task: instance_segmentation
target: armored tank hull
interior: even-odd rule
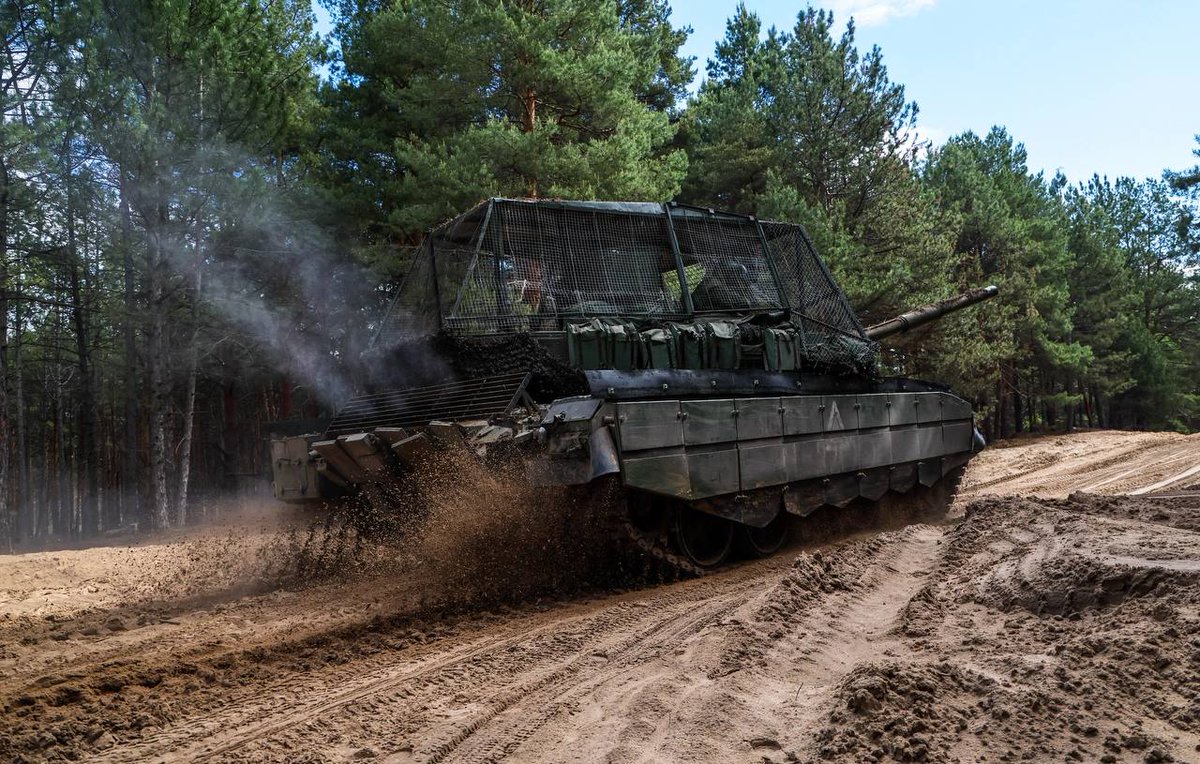
[[[878,376],[876,339],[994,295],[994,288],[921,309],[868,329],[863,328],[801,228],[732,214],[663,205],[492,200],[427,236],[379,338],[373,361],[383,376],[417,377],[422,384],[367,393],[343,405],[322,433],[273,440],[274,494],[283,501],[337,503],[364,496],[399,513],[421,511],[403,481],[436,454],[454,453],[486,463],[499,459],[517,464],[530,485],[572,486],[584,491],[615,483],[614,519],[632,546],[692,573],[720,566],[736,548],[753,555],[771,554],[784,542],[789,520],[860,499],[873,501],[950,481],[982,445],[969,403],[936,383]]]

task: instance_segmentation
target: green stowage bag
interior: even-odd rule
[[[740,328],[737,323],[730,321],[712,321],[704,323],[706,358],[706,367],[717,369],[737,369],[740,361]]]
[[[705,367],[705,332],[701,326],[694,324],[671,324],[669,328],[675,344],[677,368],[688,369],[701,369]]]
[[[799,353],[799,339],[795,330],[790,328],[769,328],[764,330],[764,358],[765,366],[768,370],[789,371],[798,369]]]
[[[628,322],[617,320],[608,320],[605,325],[609,348],[609,358],[611,367],[618,370],[632,370],[638,368],[640,363],[642,338],[634,325]]]
[[[676,353],[675,338],[669,330],[662,328],[652,328],[642,332],[641,335],[644,352],[644,360],[646,368],[659,369],[666,369],[675,368],[676,362]]]
[[[605,328],[596,320],[581,322],[572,322],[567,325],[568,355],[571,366],[578,369],[600,369],[609,367],[608,349],[609,338]]]

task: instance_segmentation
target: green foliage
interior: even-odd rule
[[[1163,176],[1176,190],[1200,193],[1200,164],[1188,170],[1180,171],[1166,171]],[[1196,157],[1200,158],[1200,147],[1192,151]],[[1200,135],[1196,135],[1196,142],[1200,145]],[[1194,219],[1189,222],[1195,223]]]
[[[1072,264],[1061,207],[1041,175],[1032,175],[1027,171],[1025,150],[1002,129],[994,128],[983,140],[969,132],[952,140],[932,154],[924,170],[924,180],[943,206],[957,221],[954,251],[962,271],[974,279],[997,283],[1004,297],[1002,306],[989,311],[996,320],[983,331],[979,340],[989,349],[982,353],[983,366],[979,370],[989,383],[996,379],[1002,365],[1014,367],[1017,374],[1031,374],[1037,362],[1053,373],[1077,369],[1088,361],[1089,351],[1070,339],[1072,327],[1068,274]]]
[[[1108,330],[1099,338],[1104,360],[1096,383],[1113,388],[1123,420],[1134,426],[1176,426],[1196,416],[1197,381],[1200,377],[1200,330],[1196,320],[1200,313],[1200,291],[1197,287],[1197,239],[1190,223],[1194,211],[1163,182],[1147,181],[1142,184],[1124,177],[1112,183],[1095,179],[1078,191],[1076,204],[1091,212],[1091,221],[1107,249],[1107,260],[1096,264],[1096,272],[1079,274],[1084,286],[1106,277],[1098,292],[1100,296],[1092,311],[1101,316],[1100,326]],[[1128,363],[1124,374],[1117,374],[1113,364]]]
[[[932,198],[920,189],[910,170],[917,148],[912,133],[917,106],[905,101],[903,87],[890,81],[878,48],[861,55],[856,48],[852,23],[835,39],[832,14],[810,8],[800,14],[791,32],[762,31],[759,18],[740,4],[708,66],[709,76],[685,118],[684,137],[691,161],[682,196],[686,201],[803,223],[866,321],[882,319],[905,307],[898,299],[921,300],[946,296],[936,275],[948,268],[948,248]]]
[[[344,76],[325,91],[334,140],[325,146],[322,158],[332,196],[346,195],[350,211],[363,222],[357,234],[368,241],[411,240],[428,227],[490,196],[541,196],[607,199],[628,198],[666,200],[675,196],[686,166],[686,154],[668,146],[675,133],[670,114],[692,71],[677,52],[686,34],[670,27],[668,6],[659,0],[632,1],[556,0],[549,2],[440,2],[420,0],[381,7],[339,7]]]

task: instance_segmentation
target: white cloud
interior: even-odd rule
[[[914,128],[904,131],[903,137],[914,142],[918,148],[915,158],[920,162],[927,160],[930,152],[941,147],[952,137],[957,134],[939,127],[918,124]]]
[[[954,135],[949,131],[939,127],[924,125],[917,125],[913,133],[917,141],[930,143],[934,149],[947,142]]]
[[[841,22],[853,17],[857,25],[863,27],[883,25],[895,18],[900,18],[914,15],[935,5],[938,0],[826,0],[822,5],[834,11],[836,18]]]

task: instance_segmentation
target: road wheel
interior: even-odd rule
[[[776,518],[763,528],[757,528],[746,526],[740,527],[740,545],[749,557],[766,557],[775,554],[787,542],[789,525],[787,512],[780,511]]]
[[[723,518],[686,507],[678,507],[674,517],[674,537],[680,552],[699,568],[710,569],[718,567],[726,561],[733,546],[735,534],[735,528],[733,523]]]

